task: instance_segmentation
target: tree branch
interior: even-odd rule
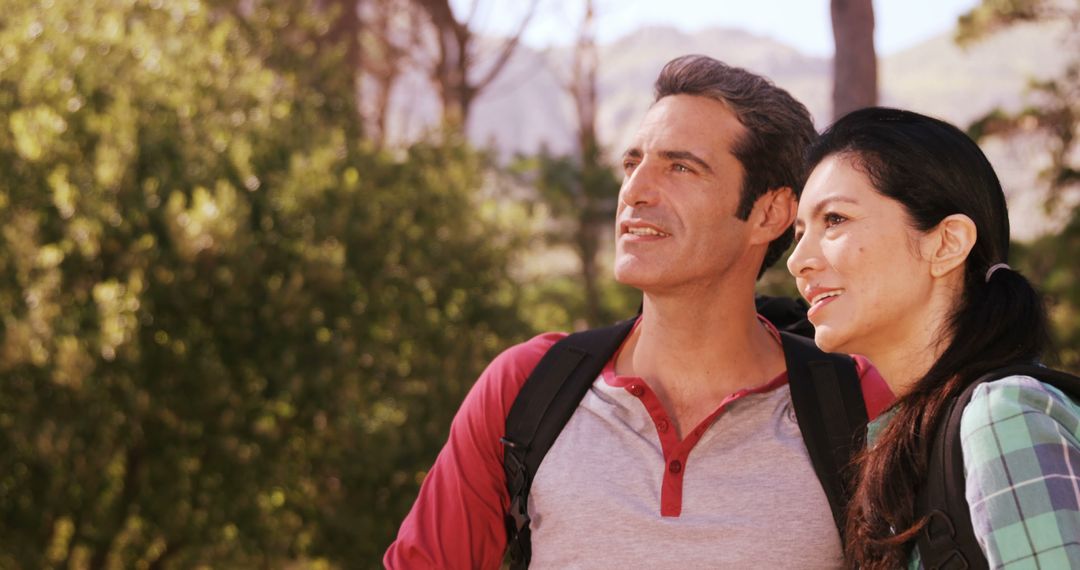
[[[496,61],[481,80],[472,85],[472,89],[476,92],[481,91],[487,87],[501,71],[508,61],[515,50],[519,42],[521,37],[535,13],[535,10],[538,4],[538,0],[531,0],[528,11],[521,21],[515,33],[508,39]]]

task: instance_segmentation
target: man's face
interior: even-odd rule
[[[747,263],[748,223],[735,217],[744,174],[742,166],[730,150],[745,130],[734,114],[723,104],[706,96],[674,95],[661,98],[649,110],[623,158],[624,179],[620,190],[616,222],[615,276],[618,281],[649,293],[664,293],[684,290],[713,289],[737,263]],[[749,271],[756,276],[758,260]]]

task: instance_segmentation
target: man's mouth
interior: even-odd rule
[[[669,234],[650,227],[631,227],[627,229],[627,233],[639,236],[650,236],[667,237]]]
[[[653,224],[640,220],[627,220],[620,225],[623,234],[627,234],[640,237],[670,237],[670,234],[659,227]]]

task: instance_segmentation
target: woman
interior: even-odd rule
[[[923,521],[915,519],[915,490],[926,473],[928,440],[948,403],[979,376],[1007,365],[1036,360],[1045,344],[1048,329],[1039,296],[1023,276],[1008,267],[1009,229],[1005,198],[993,169],[976,144],[954,126],[911,112],[873,107],[854,112],[831,126],[810,151],[812,170],[799,204],[796,225],[797,245],[787,264],[810,308],[816,343],[827,351],[864,354],[873,361],[898,398],[891,411],[871,425],[868,448],[859,459],[859,477],[847,521],[847,554],[851,563],[863,569],[920,566],[915,539]],[[1027,376],[1013,376],[981,385],[963,412],[961,429],[967,496],[975,534],[991,568],[1017,563],[1028,567],[1080,567],[1080,406],[1056,389]],[[1042,461],[1051,448],[1054,461]]]

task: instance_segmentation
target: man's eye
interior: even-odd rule
[[[691,170],[687,167],[681,164],[675,164],[674,166],[673,164],[673,169],[678,172],[691,172]]]
[[[631,161],[624,161],[623,166],[624,171],[627,172],[632,171],[633,169],[636,165],[636,163]]]

